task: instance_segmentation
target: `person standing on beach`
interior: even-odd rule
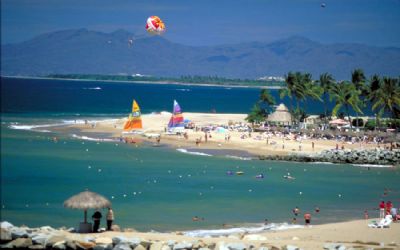
[[[386,204],[385,208],[386,210],[385,215],[390,215],[391,213],[390,212],[393,206],[392,202],[391,201],[387,201]]]
[[[98,232],[100,224],[100,220],[102,217],[102,213],[101,215],[100,211],[97,210],[92,216],[92,218],[94,222],[93,228],[93,232]]]
[[[365,210],[364,213],[364,219],[367,220],[369,219],[369,215],[367,210]]]
[[[380,210],[379,217],[381,219],[383,219],[385,215],[385,202],[382,200],[379,205],[379,212]]]
[[[110,208],[112,207],[108,208],[108,212],[106,217],[107,221],[107,231],[111,231],[113,229],[111,229],[114,218],[114,214],[112,208]]]
[[[309,213],[305,213],[304,216],[305,221],[305,225],[308,226],[311,222],[311,214]]]

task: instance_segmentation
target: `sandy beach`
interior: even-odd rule
[[[205,243],[232,242],[241,242],[258,247],[263,246],[271,246],[282,247],[286,245],[294,245],[303,249],[323,249],[324,244],[329,242],[341,244],[354,247],[358,246],[367,247],[388,247],[384,249],[400,249],[400,243],[399,239],[400,231],[400,223],[392,223],[390,228],[379,229],[375,228],[368,228],[366,220],[353,221],[320,225],[311,226],[303,228],[278,231],[274,231],[257,234],[265,237],[265,240],[247,240],[251,237],[243,237],[243,235],[236,235],[232,237],[202,238]],[[171,239],[179,242],[186,241],[193,241],[197,239],[171,233],[167,234],[147,233],[123,233],[128,237],[137,237],[150,240],[166,241]],[[121,234],[117,232],[106,232],[99,235],[109,237]],[[240,240],[234,238],[236,237],[241,238]],[[368,222],[372,221],[371,218]]]
[[[131,139],[136,142],[144,140],[156,143],[156,137],[160,135],[160,143],[169,145],[178,148],[182,147],[187,148],[210,149],[242,150],[254,155],[283,155],[291,153],[304,153],[311,154],[326,150],[334,149],[337,145],[346,149],[366,149],[377,148],[376,144],[355,143],[341,142],[333,140],[318,139],[318,140],[304,137],[295,139],[294,137],[268,134],[257,132],[249,133],[245,131],[240,131],[234,128],[244,128],[248,125],[245,119],[247,114],[224,114],[202,113],[183,113],[184,118],[190,120],[196,127],[208,127],[231,126],[233,129],[222,132],[215,130],[211,130],[206,142],[204,132],[193,129],[184,130],[187,134],[187,138],[181,135],[169,135],[164,133],[171,115],[168,111],[155,114],[148,114],[142,115],[143,127],[140,134],[123,134],[123,126],[128,118],[123,118],[111,121],[90,122],[87,124],[76,124],[68,126],[71,128],[80,129],[84,134],[99,133],[107,133],[117,138],[121,137]],[[202,141],[196,145],[196,140]],[[226,140],[226,136],[229,136],[229,140]]]
[[[37,232],[32,235],[32,239],[39,240],[48,238],[43,244],[59,249],[60,246],[70,245],[72,244],[67,242],[76,242],[72,245],[79,245],[86,249],[111,249],[113,244],[115,249],[122,249],[124,243],[115,243],[118,242],[123,242],[131,249],[210,249],[305,249],[400,249],[399,234],[400,236],[400,223],[393,223],[387,228],[372,228],[368,227],[367,223],[373,221],[370,219],[320,225],[314,225],[300,228],[277,231],[267,231],[259,233],[239,233],[214,237],[191,237],[184,235],[184,232],[157,233],[158,232],[137,232],[133,229],[122,230],[124,232],[116,231],[108,231],[97,233],[82,234],[69,232],[64,229],[56,230],[48,227],[44,227],[37,229],[31,229],[24,227],[14,227],[2,228],[3,235],[2,240],[10,239],[9,232],[18,232],[20,234],[26,230],[33,232]],[[27,239],[22,239],[17,243],[10,242],[9,244],[15,248],[22,247],[23,242]],[[82,249],[80,248],[72,247],[72,249]],[[35,236],[38,232],[40,237]],[[132,244],[137,246],[129,247]],[[28,244],[32,244],[31,240]]]

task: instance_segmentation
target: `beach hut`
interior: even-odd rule
[[[268,116],[267,121],[272,123],[284,125],[291,125],[292,123],[292,117],[287,107],[282,103],[281,103],[272,114]]]
[[[87,209],[96,209],[107,208],[111,207],[111,202],[107,199],[101,195],[87,190],[71,197],[64,202],[64,207],[69,208],[76,209],[80,209],[84,210],[84,222],[81,222],[79,228],[79,232],[83,233],[92,232],[92,224],[87,222]]]

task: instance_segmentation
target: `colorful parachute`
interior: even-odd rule
[[[146,30],[150,33],[155,35],[159,35],[163,33],[166,30],[165,25],[161,19],[157,16],[152,16],[147,19],[146,28]]]

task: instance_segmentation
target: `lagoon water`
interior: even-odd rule
[[[39,226],[43,225],[76,227],[83,218],[83,211],[63,208],[63,202],[71,196],[87,189],[102,194],[112,202],[116,218],[115,223],[123,227],[132,227],[142,231],[156,230],[163,231],[222,228],[222,224],[237,226],[260,223],[267,219],[271,222],[289,222],[293,219],[292,208],[298,206],[302,212],[311,211],[313,216],[312,223],[322,223],[363,218],[364,209],[368,209],[371,217],[377,216],[378,212],[373,210],[381,199],[392,200],[397,207],[400,203],[399,170],[391,168],[366,168],[348,165],[292,163],[251,160],[243,160],[226,156],[229,152],[206,152],[213,156],[192,154],[166,147],[155,147],[143,144],[139,146],[121,143],[117,141],[101,142],[82,139],[77,131],[66,131],[50,132],[55,124],[65,124],[86,119],[114,119],[127,115],[132,97],[137,99],[144,113],[172,109],[172,100],[177,99],[185,112],[207,112],[214,109],[222,113],[246,113],[258,97],[259,90],[248,88],[200,87],[188,86],[41,80],[2,78],[1,95],[1,221],[6,220],[17,225]],[[227,171],[244,171],[244,176],[227,175]],[[290,181],[283,178],[289,171],[297,179]],[[392,190],[387,197],[382,197],[384,187]],[[204,221],[192,222],[192,216],[204,217]],[[266,176],[263,180],[254,177],[261,173]],[[320,213],[313,212],[314,206],[320,206]],[[59,137],[57,143],[52,140],[53,136]],[[301,215],[297,222],[303,223]]]

